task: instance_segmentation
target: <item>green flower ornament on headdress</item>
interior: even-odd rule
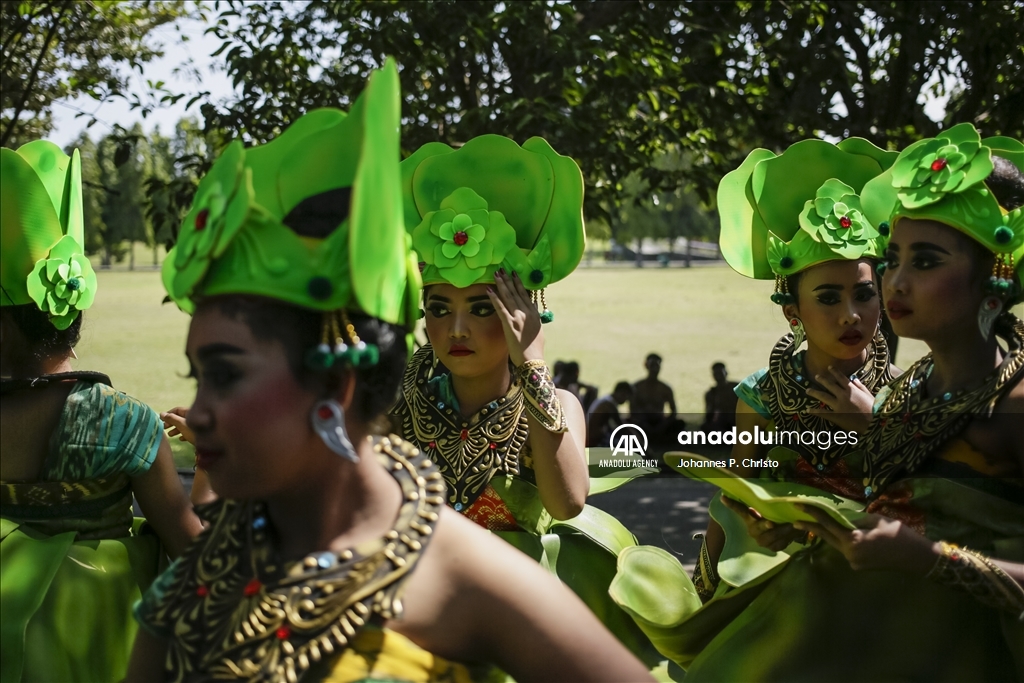
[[[84,231],[80,156],[76,149],[69,158],[52,142],[41,140],[25,144],[16,151],[6,148],[0,149],[0,230],[2,249],[0,256],[0,306],[33,304],[49,315],[50,322],[59,330],[67,329],[82,311],[92,306],[97,288],[97,277],[84,252]]]
[[[441,143],[427,143],[401,164],[406,228],[412,236],[412,244],[419,257],[424,285],[448,283],[460,288],[480,283],[491,283],[499,267],[516,273],[526,288],[538,291],[570,274],[580,262],[585,245],[582,172],[571,158],[558,155],[543,138],[530,138],[521,147],[507,137],[486,135],[474,138],[457,150]]]
[[[779,156],[763,148],[752,151],[741,166],[724,177],[718,188],[718,203],[722,226],[720,243],[723,255],[733,269],[745,276],[758,279],[779,279],[827,261],[879,257],[884,249],[884,235],[866,218],[859,195],[865,184],[891,166],[898,154],[879,149],[864,139],[851,138],[836,144],[814,139],[797,142]],[[788,303],[783,293],[776,292],[772,301]]]
[[[955,228],[983,245],[1005,263],[1015,263],[1019,277],[1024,275],[1024,212],[1020,208],[1010,211],[1003,209],[985,183],[993,168],[992,155],[999,155],[1024,171],[1024,146],[1020,141],[1006,137],[981,138],[972,124],[964,123],[953,127],[933,139],[920,140],[905,149],[890,170],[869,183],[863,195],[866,212],[873,224],[895,225],[904,217],[941,222]]]
[[[171,299],[189,313],[199,298],[225,294],[249,294],[271,298],[343,318],[348,310],[411,328],[417,316],[420,276],[403,220],[399,138],[400,104],[397,68],[391,59],[373,75],[347,115],[338,109],[318,109],[305,114],[270,143],[246,149],[237,141],[230,143],[198,186],[193,206],[183,222],[178,241],[163,264],[163,281]],[[346,350],[349,361],[359,361],[340,339],[339,325],[331,324],[331,341]],[[374,362],[374,349],[360,357],[368,363]],[[328,366],[333,359],[325,351],[321,360]]]
[[[869,183],[862,194],[865,212],[872,224],[896,227],[903,218],[935,221],[953,227],[987,248],[996,257],[988,285],[989,294],[979,314],[979,328],[987,339],[997,316],[1021,295],[1021,283],[1024,279],[1024,209],[1019,207],[1011,211],[1003,208],[985,182],[994,169],[993,156],[1004,157],[1024,173],[1024,143],[1008,137],[982,138],[972,124],[963,122],[934,138],[921,140],[903,150],[892,168]]]

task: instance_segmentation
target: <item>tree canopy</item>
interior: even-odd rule
[[[185,3],[181,0],[154,2],[117,2],[109,0],[44,0],[0,3],[0,45],[3,61],[0,70],[0,145],[11,147],[46,136],[52,127],[51,110],[54,102],[84,95],[100,100],[116,97],[134,97],[139,104],[138,93],[128,93],[125,69],[138,68],[162,52],[150,39],[152,30],[185,15]]]

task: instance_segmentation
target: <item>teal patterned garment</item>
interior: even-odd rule
[[[105,384],[78,381],[69,394],[62,414],[50,443],[49,455],[39,478],[46,481],[70,481],[111,476],[123,472],[132,478],[145,473],[155,460],[162,438],[162,426],[158,415],[147,405]]]
[[[766,367],[758,370],[745,378],[734,388],[734,392],[739,399],[755,410],[758,414],[771,421],[771,416],[763,397],[759,384],[761,380],[767,373],[768,368]]]

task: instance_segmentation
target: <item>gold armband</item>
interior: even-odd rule
[[[702,603],[707,603],[714,595],[721,580],[707,550],[706,539],[702,534],[698,534],[693,538],[702,537],[702,543],[698,559],[693,573],[693,584]]]
[[[1024,589],[991,560],[974,551],[941,541],[942,553],[926,577],[941,584],[967,592],[984,604],[1009,612],[1020,619],[1024,620]]]
[[[525,400],[525,406],[529,413],[549,432],[560,434],[567,432],[567,426],[565,418],[550,371],[542,359],[527,361],[515,369],[515,381],[521,387]]]

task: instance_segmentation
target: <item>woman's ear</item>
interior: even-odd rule
[[[334,393],[335,398],[342,406],[347,413],[353,403],[356,383],[356,371],[348,368],[340,378],[338,386]]]
[[[787,321],[787,322],[795,318],[800,319],[799,309],[796,304],[785,304],[782,309]]]

